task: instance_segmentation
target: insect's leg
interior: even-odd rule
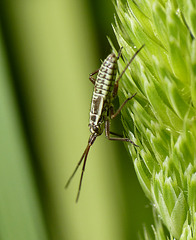
[[[139,146],[134,143],[134,142],[127,138],[115,137],[110,137],[110,124],[109,119],[108,117],[105,123],[105,130],[106,136],[109,140],[113,140],[120,141],[129,142],[133,144],[134,146],[139,147]]]
[[[111,134],[118,137],[123,138],[123,136],[121,134],[115,133],[111,131],[110,130],[110,134]]]
[[[122,51],[123,47],[122,46],[119,50],[118,54],[117,59],[119,59],[122,53]]]
[[[114,114],[113,106],[111,109],[111,119],[114,119],[120,112],[126,103],[134,97],[137,93],[134,94],[130,97],[125,100],[115,113]]]
[[[96,74],[97,72],[98,74],[99,69],[95,71],[89,75],[89,79],[94,85],[96,80],[94,77],[91,77]]]
[[[117,95],[118,87],[119,80],[120,80],[127,69],[136,56],[141,50],[145,45],[142,45],[135,53],[128,63],[125,67],[124,69],[119,76],[116,81],[114,87],[113,93],[113,97],[115,97]]]

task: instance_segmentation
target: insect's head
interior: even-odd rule
[[[96,125],[92,123],[90,124],[89,125],[90,132],[93,134],[96,134],[97,136],[102,134],[104,129],[103,130],[104,125],[103,127],[103,122],[99,122],[99,124],[96,124]]]

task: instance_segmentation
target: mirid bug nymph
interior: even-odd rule
[[[117,61],[120,57],[122,48],[120,50],[117,57],[113,52],[105,59],[100,68],[96,71],[90,74],[89,80],[94,84],[94,88],[91,105],[89,126],[91,134],[89,138],[87,146],[81,158],[72,174],[67,182],[65,187],[67,188],[75,174],[78,168],[84,159],[79,185],[76,201],[77,202],[79,198],[82,182],[84,172],[87,158],[89,150],[92,145],[97,137],[102,134],[105,127],[105,133],[106,137],[110,140],[115,140],[129,142],[133,144],[134,146],[138,147],[134,142],[127,138],[124,138],[117,134],[110,131],[110,120],[115,118],[120,112],[126,103],[136,95],[136,93],[130,97],[126,99],[116,112],[114,114],[114,108],[112,103],[114,99],[117,95],[118,85],[119,81],[133,60],[139,52],[144,46],[144,45],[138,49],[128,63],[122,72],[116,80],[117,68]],[[97,73],[97,77],[96,79],[92,76]],[[111,134],[117,137],[111,137],[110,134]]]

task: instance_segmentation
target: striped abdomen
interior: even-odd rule
[[[106,106],[108,103],[108,108],[111,101],[117,70],[117,58],[114,53],[111,53],[105,60],[102,64],[98,72],[96,80],[92,99],[90,115],[90,124],[89,124],[91,133],[96,132],[99,134],[101,134],[103,130],[101,126],[102,122],[104,121],[103,118],[103,112],[107,106]]]
[[[103,96],[111,95],[112,92],[114,87],[114,83],[116,78],[117,68],[117,58],[114,53],[111,53],[105,60],[102,64],[97,75],[97,78],[95,83],[94,94],[99,94]]]

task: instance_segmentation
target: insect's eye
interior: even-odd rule
[[[99,127],[97,126],[93,126],[93,128],[94,132],[98,132],[99,131]]]
[[[99,131],[99,126],[97,126],[89,124],[89,126],[91,133],[98,133]]]

